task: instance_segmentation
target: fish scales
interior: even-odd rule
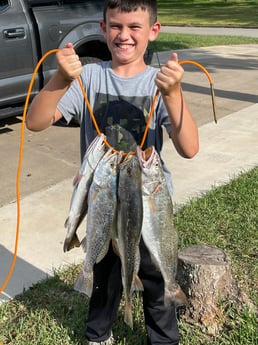
[[[94,171],[101,158],[104,156],[106,150],[104,140],[105,138],[104,133],[94,139],[88,148],[85,154],[81,165],[77,175],[74,180],[74,187],[72,195],[70,204],[70,208],[68,216],[65,222],[65,226],[67,230],[66,236],[64,242],[63,248],[64,252],[68,251],[74,247],[80,246],[80,242],[77,236],[76,231],[84,218],[87,214],[88,206],[87,198],[90,185],[92,181]]]
[[[86,294],[89,297],[91,297],[93,285],[93,268],[94,264],[99,262],[106,254],[108,250],[110,242],[116,227],[117,192],[117,168],[119,159],[119,155],[116,153],[112,153],[112,149],[109,149],[99,163],[94,173],[93,180],[89,190],[88,201],[88,209],[85,251],[86,251],[84,263],[82,270],[74,286],[76,290]]]
[[[186,304],[187,298],[176,281],[178,254],[178,235],[173,223],[173,206],[172,201],[165,178],[160,158],[153,146],[144,151],[137,147],[137,153],[142,169],[142,187],[143,209],[143,218],[142,235],[144,242],[150,253],[154,263],[161,273],[164,280],[164,302],[166,306],[170,305],[172,302],[178,305]]]
[[[143,208],[142,206],[141,183],[141,171],[138,159],[136,156],[129,153],[124,160],[119,166],[118,199],[117,233],[118,239],[118,245],[122,266],[122,276],[125,299],[125,308],[124,321],[133,329],[132,306],[132,295],[135,285],[135,281],[138,281],[139,289],[142,289],[142,285],[137,276],[140,263],[140,258],[139,245],[141,234]]]

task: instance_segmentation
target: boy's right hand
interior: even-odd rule
[[[57,52],[56,56],[58,65],[58,71],[62,76],[66,82],[70,83],[80,75],[82,71],[82,65],[79,59],[79,57],[76,53],[73,47],[73,43],[67,43],[65,47],[58,52]]]

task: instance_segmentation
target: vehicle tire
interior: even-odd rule
[[[82,56],[81,58],[80,56],[80,60],[82,64],[83,65],[84,65],[92,63],[96,63],[102,61],[102,60],[96,57]]]

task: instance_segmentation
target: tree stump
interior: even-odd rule
[[[204,327],[206,332],[211,335],[216,335],[219,329],[220,322],[223,318],[223,313],[220,307],[221,302],[239,300],[241,293],[232,273],[230,259],[223,250],[205,245],[196,245],[185,248],[178,253],[178,281],[188,298],[188,304],[181,316],[185,321],[197,325]]]

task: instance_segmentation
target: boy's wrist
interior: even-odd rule
[[[69,87],[74,80],[75,79],[70,77],[60,69],[59,68],[56,72],[55,76],[56,78],[57,84],[58,82],[59,87]]]
[[[172,101],[174,100],[182,97],[182,92],[181,83],[176,83],[178,84],[175,84],[166,89],[160,90],[161,93],[164,99],[170,100]]]

